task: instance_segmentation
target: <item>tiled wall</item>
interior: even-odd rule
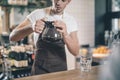
[[[91,44],[89,45],[94,46],[94,23],[95,25],[94,16],[95,18],[94,12],[95,14],[94,7],[94,0],[71,0],[71,2],[67,8],[66,11],[73,15],[77,20],[77,21],[79,25],[79,40],[81,45],[84,44]]]
[[[79,27],[79,34],[78,32],[79,41],[80,45],[86,44],[90,44],[90,46],[94,46],[94,42],[95,30],[94,32],[95,28],[94,30],[95,22],[95,17],[94,12],[95,14],[94,7],[94,2],[95,4],[94,0],[71,0],[71,2],[67,7],[66,11],[73,15],[77,20]],[[75,58],[70,54],[68,53],[70,52],[67,52],[67,56],[68,70],[76,68],[75,67]]]

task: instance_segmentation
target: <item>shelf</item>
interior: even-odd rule
[[[29,76],[31,76],[31,70],[32,66],[27,66],[29,67],[22,67],[18,68],[16,67],[12,67],[12,76],[15,78],[19,78]],[[2,65],[0,65],[0,73],[2,73]]]
[[[33,1],[28,1],[28,4],[26,5],[22,4],[24,5],[20,4],[16,4],[14,5],[8,4],[7,0],[3,0],[1,1],[0,2],[0,6],[5,7],[14,7],[14,8],[18,7],[19,9],[19,7],[30,8],[41,8],[48,7],[52,5],[52,1],[50,0],[46,0],[45,1],[39,0],[35,1],[37,2]]]
[[[12,69],[12,72],[18,71],[22,71],[23,69],[23,71],[26,70],[31,70],[31,67],[33,66],[21,67],[15,67],[13,65]],[[0,74],[2,71],[2,65],[0,63]]]

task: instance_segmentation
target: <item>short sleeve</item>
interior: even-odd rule
[[[77,22],[73,17],[71,21],[72,24],[70,25],[71,27],[70,31],[71,30],[70,32],[73,32],[78,30],[78,26]]]
[[[75,32],[73,31],[78,31],[78,26],[77,22],[74,17],[68,16],[70,17],[67,17],[65,21],[66,23],[68,33]]]
[[[44,16],[44,10],[42,9],[37,9],[32,12],[27,16],[26,16],[30,21],[32,24],[37,20],[40,19]]]

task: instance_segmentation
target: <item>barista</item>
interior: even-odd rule
[[[33,75],[37,74],[41,74],[53,72],[67,70],[67,68],[65,46],[66,45],[71,54],[75,55],[74,56],[78,55],[79,49],[79,45],[77,35],[77,24],[74,18],[65,12],[64,10],[68,4],[69,4],[71,0],[53,0],[53,4],[54,6],[49,8],[41,9],[37,9],[27,16],[26,19],[13,30],[10,35],[10,40],[13,41],[17,41],[23,38],[33,32],[34,32],[34,42],[36,46],[36,54],[34,62],[32,69],[32,73]],[[41,38],[42,32],[44,31],[45,27],[45,22],[47,21],[53,21],[52,25],[55,27],[57,27],[57,31],[62,34],[62,39],[58,41],[48,43],[42,39]]]

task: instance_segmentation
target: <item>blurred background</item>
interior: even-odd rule
[[[111,42],[108,40],[110,40],[110,35],[113,40],[113,35],[118,34],[118,33],[120,30],[120,1],[118,0],[72,0],[70,4],[70,5],[67,6],[66,11],[75,17],[78,23],[78,27],[79,29],[78,34],[80,46],[88,46],[93,47],[97,50],[99,46],[105,46],[101,48],[107,50],[107,48]],[[52,4],[51,0],[0,0],[0,46],[1,54],[4,52],[6,55],[7,53],[10,58],[11,66],[13,66],[13,70],[14,77],[19,78],[19,77],[30,76],[31,65],[32,65],[34,58],[34,51],[33,38],[33,34],[31,34],[25,38],[17,42],[13,42],[9,41],[9,35],[14,28],[25,19],[25,17],[37,8],[41,8],[50,7]],[[75,57],[73,56],[67,51],[67,58],[68,70],[70,70],[75,68]],[[100,48],[97,53],[101,53],[102,52]],[[107,53],[105,52],[103,51],[103,53]],[[2,63],[1,61],[0,65]],[[0,71],[1,73],[2,71],[2,70]],[[26,71],[26,73],[23,72]],[[20,70],[21,72],[18,71]]]

